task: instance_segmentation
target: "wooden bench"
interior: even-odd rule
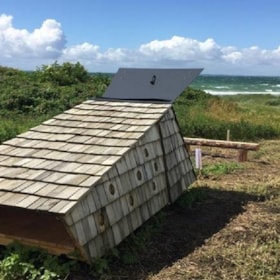
[[[238,150],[238,153],[237,158],[238,162],[242,162],[247,161],[247,155],[249,150],[256,151],[258,150],[260,146],[258,143],[238,142],[234,141],[216,140],[210,139],[196,138],[192,138],[184,137],[184,141],[187,149],[190,153],[190,145],[201,146],[215,147],[222,148],[234,149]]]

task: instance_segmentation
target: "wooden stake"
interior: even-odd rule
[[[226,136],[227,141],[230,141],[230,130],[228,128],[227,133],[227,138]]]

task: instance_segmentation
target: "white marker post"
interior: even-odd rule
[[[200,170],[202,169],[202,155],[201,150],[200,148],[196,148],[195,151],[195,158],[196,168]]]

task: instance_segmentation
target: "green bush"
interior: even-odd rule
[[[43,66],[35,72],[26,72],[0,66],[0,143],[8,139],[13,137],[35,125],[80,103],[93,97],[102,95],[106,89],[110,82],[110,75],[90,75],[80,63],[73,64],[69,63],[65,63],[61,65],[55,63],[49,66]]]
[[[0,262],[0,279],[5,280],[54,280],[63,279],[69,274],[71,270],[77,268],[78,264],[76,261],[65,260],[64,258],[50,255],[45,251],[34,248],[21,245],[18,243],[14,243],[9,245],[4,252],[2,258],[3,258]]]
[[[3,259],[0,263],[0,275],[1,279],[6,280],[25,280],[23,279],[33,280],[38,279],[41,275],[40,271],[35,268],[33,264],[26,262],[21,261],[19,255],[15,253],[14,253]]]
[[[37,74],[41,81],[46,82],[50,82],[60,86],[72,85],[81,82],[85,82],[89,80],[90,76],[89,74],[82,65],[78,62],[74,64],[67,62],[60,65],[56,62],[51,65],[43,65],[41,68],[37,69]]]

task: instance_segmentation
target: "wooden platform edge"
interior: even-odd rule
[[[60,255],[62,254],[69,255],[74,252],[75,252],[76,248],[73,246],[69,246],[63,245],[56,243],[44,242],[29,238],[23,238],[16,236],[8,235],[4,234],[0,234],[0,244],[6,246],[12,243],[17,241],[28,246],[44,249],[48,251],[50,253],[56,255]]]

